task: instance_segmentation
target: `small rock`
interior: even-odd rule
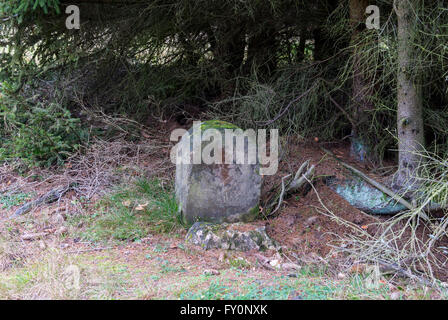
[[[280,265],[279,260],[275,259],[273,261],[272,259],[269,263],[272,267],[276,268],[280,267]]]
[[[341,179],[331,177],[324,182],[334,191],[347,201],[353,206],[362,211],[371,214],[388,214],[388,215],[400,212],[406,209],[402,204],[395,201],[391,201],[390,197],[366,182],[357,178]],[[363,218],[359,217],[354,219],[354,223],[359,224],[363,224]]]
[[[212,269],[208,269],[204,270],[203,274],[206,275],[220,275],[220,272],[218,270]]]
[[[263,227],[252,226],[248,224],[244,226],[245,232],[238,230],[238,227],[243,225],[239,223],[229,224],[224,223],[220,225],[216,224],[201,222],[195,222],[186,235],[186,242],[201,246],[205,250],[212,249],[212,248],[243,251],[258,250],[275,249],[279,246],[267,235],[264,225]],[[251,231],[249,227],[253,228]]]

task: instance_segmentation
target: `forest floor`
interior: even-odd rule
[[[254,224],[265,225],[269,235],[283,246],[282,252],[241,252],[221,250],[204,250],[184,242],[187,230],[174,219],[172,189],[174,168],[169,161],[169,147],[168,143],[158,151],[146,154],[142,152],[127,163],[122,161],[114,170],[118,178],[88,199],[70,190],[57,202],[40,206],[25,215],[9,220],[5,220],[21,205],[55,188],[71,165],[58,173],[36,169],[33,173],[20,174],[5,165],[0,176],[0,238],[0,299],[447,299],[448,295],[447,287],[429,287],[406,278],[381,274],[374,279],[372,269],[366,264],[346,259],[335,247],[343,245],[343,240],[353,232],[339,221],[323,213],[322,204],[336,216],[363,230],[374,228],[373,223],[383,218],[368,215],[354,208],[321,182],[315,182],[316,191],[294,195],[285,201],[279,214],[274,218],[257,220]],[[306,159],[316,166],[316,175],[344,177],[344,170],[340,164],[322,151],[319,142],[291,140],[276,175],[265,179],[264,190],[279,182],[282,176],[295,171]],[[361,166],[350,158],[348,145],[343,143],[328,143],[324,145],[346,162],[356,166],[378,180],[384,179]],[[301,267],[294,272],[267,268],[259,262],[259,253],[271,260],[292,261]],[[158,137],[148,135],[148,144]],[[441,281],[446,281],[446,274],[440,274]]]

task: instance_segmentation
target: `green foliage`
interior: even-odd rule
[[[177,210],[177,205],[172,192],[171,188],[165,188],[159,180],[139,180],[130,188],[121,189],[106,197],[99,205],[98,212],[91,216],[79,217],[74,217],[73,224],[78,224],[80,219],[87,224],[86,229],[82,231],[82,237],[92,241],[107,240],[113,239],[118,240],[137,240],[146,236],[152,232],[159,233],[170,233],[181,228],[181,222]]]
[[[239,288],[235,288],[219,280],[212,281],[207,289],[194,293],[186,293],[181,295],[181,299],[219,300],[284,300],[288,299],[288,296],[294,292],[296,288],[293,281],[288,281],[288,279],[283,277],[276,277],[274,281],[279,283],[272,285],[263,284],[260,280],[245,281],[241,283]]]
[[[81,128],[79,119],[73,117],[68,109],[56,102],[52,102],[40,101],[34,97],[28,99],[12,93],[4,89],[0,91],[0,116],[3,120],[0,124],[0,139],[1,143],[0,152],[0,161],[19,159],[29,166],[42,165],[49,166],[53,164],[61,164],[66,157],[72,152],[78,149],[81,143],[87,139],[87,131]],[[7,88],[7,82],[2,83],[3,88]]]
[[[0,35],[4,49],[0,51],[0,76],[20,85],[36,75],[48,75],[49,70],[62,70],[54,85],[70,82],[68,90],[81,99],[71,102],[111,113],[120,112],[141,119],[149,115],[164,116],[175,112],[187,117],[198,116],[189,113],[188,107],[193,105],[214,113],[243,127],[279,127],[283,134],[318,137],[323,140],[334,140],[350,136],[354,122],[352,118],[356,110],[351,86],[355,53],[360,56],[359,70],[368,78],[369,100],[375,107],[368,111],[367,122],[359,132],[362,141],[381,163],[387,151],[396,147],[395,130],[396,98],[396,18],[391,1],[379,1],[382,27],[378,30],[363,30],[355,41],[351,38],[354,30],[349,18],[348,1],[322,0],[312,4],[307,1],[265,1],[211,0],[194,2],[183,0],[162,1],[158,0],[124,1],[93,3],[72,1],[83,11],[82,20],[89,21],[76,31],[65,29],[64,14],[57,14],[58,0],[20,1],[9,0],[3,2],[0,10],[6,18],[0,22]],[[427,2],[416,12],[419,16],[418,32],[415,36],[416,54],[413,73],[422,75],[426,130],[431,141],[446,145],[448,92],[446,88],[448,13],[445,0]],[[20,23],[15,19],[17,12],[23,17]]]
[[[0,15],[12,15],[16,17],[19,23],[23,21],[23,16],[28,13],[31,12],[41,11],[46,14],[54,10],[58,15],[60,12],[60,0],[3,0],[0,4]]]
[[[9,209],[14,206],[17,206],[23,203],[31,198],[31,195],[26,193],[20,192],[16,193],[12,193],[2,194],[0,196],[0,205],[1,203],[3,209]]]
[[[22,73],[23,79],[46,69],[62,67],[72,79],[71,67],[81,71],[86,66],[90,86],[83,92],[88,99],[89,104],[100,100],[102,108],[137,112],[162,101],[164,105],[199,103],[214,99],[221,94],[226,95],[231,94],[234,83],[238,77],[250,75],[253,70],[259,70],[259,78],[267,79],[277,68],[275,61],[285,65],[285,61],[296,61],[295,54],[291,54],[286,48],[296,48],[303,25],[315,25],[324,19],[328,10],[324,2],[315,6],[306,5],[306,1],[274,1],[262,2],[255,0],[241,2],[237,0],[192,2],[183,0],[166,1],[154,0],[99,2],[71,2],[80,7],[83,21],[90,21],[79,30],[71,32],[65,28],[64,15],[35,16],[30,11],[36,2],[28,0],[19,2],[10,0],[9,10],[3,10],[5,15],[12,19],[16,8],[26,8],[22,23],[18,24],[9,19],[0,30],[10,48],[0,66],[12,69],[10,73],[17,77]],[[56,3],[41,0],[49,8],[56,8]],[[71,88],[76,91],[81,88],[77,85]],[[310,18],[305,23],[303,17]]]
[[[214,103],[213,108],[216,113],[215,117],[221,117],[244,128],[250,127],[273,128],[279,129],[281,133],[286,135],[317,136],[321,139],[331,139],[338,136],[342,137],[350,128],[350,123],[345,121],[343,114],[339,113],[337,107],[330,101],[328,92],[334,89],[334,84],[324,79],[325,75],[331,79],[331,69],[325,66],[318,68],[304,65],[300,68],[286,68],[278,71],[269,83],[262,83],[254,77],[240,82],[240,87],[234,97]],[[333,98],[337,99],[337,94],[333,94]]]
[[[358,275],[352,276],[341,282],[333,280],[329,273],[311,273],[306,270],[297,274],[295,279],[284,276],[276,276],[270,281],[266,281],[262,279],[242,279],[236,286],[223,279],[212,281],[206,289],[201,289],[195,292],[182,293],[179,299],[221,300],[284,300],[288,299],[309,300],[320,300],[343,299],[357,300],[364,299],[390,299],[391,290],[386,285],[373,286],[368,286],[367,275]]]
[[[238,257],[236,258],[232,258],[228,260],[229,265],[233,268],[238,269],[250,269],[251,266],[249,262],[243,258],[242,257]]]

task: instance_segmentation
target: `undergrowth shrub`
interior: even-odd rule
[[[330,99],[330,93],[335,85],[324,79],[323,74],[327,74],[328,79],[334,76],[328,66],[312,68],[310,64],[305,63],[292,68],[286,68],[277,72],[276,76],[267,82],[258,81],[256,73],[251,77],[240,81],[238,89],[234,96],[228,99],[217,102],[212,105],[216,117],[225,118],[244,128],[272,128],[279,129],[281,134],[308,137],[318,136],[319,138],[328,140],[347,135],[350,131],[350,124]],[[332,93],[332,99],[339,100],[340,93]]]
[[[72,116],[71,112],[59,102],[55,100],[51,102],[40,101],[35,97],[27,98],[9,92],[7,83],[3,82],[0,93],[0,115],[1,119],[0,126],[0,161],[7,161],[19,159],[27,166],[49,166],[55,164],[61,164],[68,155],[78,149],[81,144],[87,140],[87,131],[81,127],[80,120]]]

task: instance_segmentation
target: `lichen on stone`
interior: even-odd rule
[[[242,251],[275,249],[279,247],[267,234],[264,226],[247,231],[243,231],[235,230],[242,224],[227,224],[225,223],[220,225],[211,223],[201,222],[196,222],[189,230],[186,237],[186,242],[199,246],[205,250],[212,249],[221,249]]]

